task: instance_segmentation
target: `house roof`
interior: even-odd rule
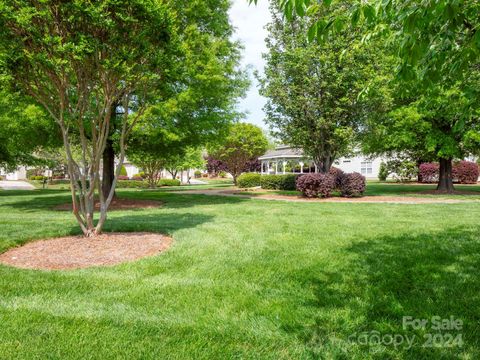
[[[303,158],[304,156],[303,151],[300,149],[293,148],[289,146],[283,145],[281,145],[272,150],[267,151],[265,154],[259,157],[259,160],[265,160],[283,158]]]

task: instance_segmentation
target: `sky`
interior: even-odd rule
[[[267,33],[264,28],[271,18],[268,8],[268,0],[260,0],[257,5],[249,5],[247,0],[233,0],[233,4],[230,10],[230,17],[232,25],[236,28],[234,39],[241,41],[244,47],[242,63],[242,67],[249,67],[249,72],[252,83],[245,99],[241,99],[239,105],[239,110],[246,113],[246,117],[245,121],[255,124],[265,129],[267,128],[263,121],[264,117],[264,113],[262,109],[265,103],[265,98],[261,97],[258,92],[258,83],[252,74],[256,70],[263,74],[264,62],[262,58],[262,53],[266,52],[265,40]]]

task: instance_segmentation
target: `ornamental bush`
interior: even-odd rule
[[[263,189],[276,190],[296,190],[296,181],[299,175],[291,174],[284,174],[282,175],[265,175],[261,176],[260,185]]]
[[[121,180],[129,180],[129,177],[126,175],[119,175],[118,178],[119,182]]]
[[[261,185],[261,175],[257,173],[244,173],[237,178],[237,186],[241,188],[249,188],[259,186]]]
[[[180,186],[181,184],[180,180],[176,179],[162,179],[159,181],[159,185],[162,186]]]
[[[146,188],[149,186],[148,185],[145,181],[129,180],[122,180],[118,179],[120,180],[117,183],[117,188]]]
[[[454,181],[455,181],[461,184],[473,184],[477,183],[479,175],[479,167],[477,163],[468,161],[461,161],[453,164],[452,174]]]
[[[200,170],[196,170],[194,173],[194,177],[197,178],[201,178],[202,176],[202,172]]]
[[[334,189],[335,187],[335,176],[328,174],[306,174],[297,178],[296,185],[297,190],[302,192],[303,195],[309,198],[320,197],[329,197]]]
[[[378,177],[379,181],[386,181],[389,174],[389,171],[385,163],[383,162],[381,162],[379,170]]]
[[[340,192],[343,197],[354,197],[363,195],[366,187],[366,180],[364,176],[358,173],[354,172],[352,173],[344,174],[341,178]]]
[[[345,174],[343,170],[340,169],[335,167],[331,167],[329,171],[329,174],[333,176],[335,179],[335,189],[340,189],[341,181],[342,178],[344,174]]]
[[[422,163],[419,167],[419,173],[420,181],[423,183],[431,183],[436,182],[438,181],[439,171],[439,164],[437,163]]]

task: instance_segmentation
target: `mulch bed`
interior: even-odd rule
[[[13,248],[0,255],[0,263],[7,265],[25,269],[54,270],[78,269],[96,266],[109,266],[142,258],[156,255],[165,250],[172,244],[172,238],[160,234],[136,232],[138,233],[105,233],[96,237],[90,238],[82,236],[71,236],[30,242],[20,247]]]
[[[450,193],[433,189],[434,190],[424,190],[417,193],[421,194],[438,195],[480,195],[480,191],[464,190],[454,190],[454,191]]]
[[[135,209],[156,208],[161,206],[164,204],[160,201],[151,200],[135,199],[130,199],[119,198],[112,200],[108,210],[130,210]],[[58,205],[53,208],[54,210],[67,211],[72,211],[72,203],[67,203]],[[96,201],[95,205],[95,209],[99,211],[100,209],[100,203]]]

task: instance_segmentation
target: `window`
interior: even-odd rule
[[[372,166],[372,162],[370,161],[362,161],[361,164],[361,174],[364,175],[372,174],[373,172]]]

